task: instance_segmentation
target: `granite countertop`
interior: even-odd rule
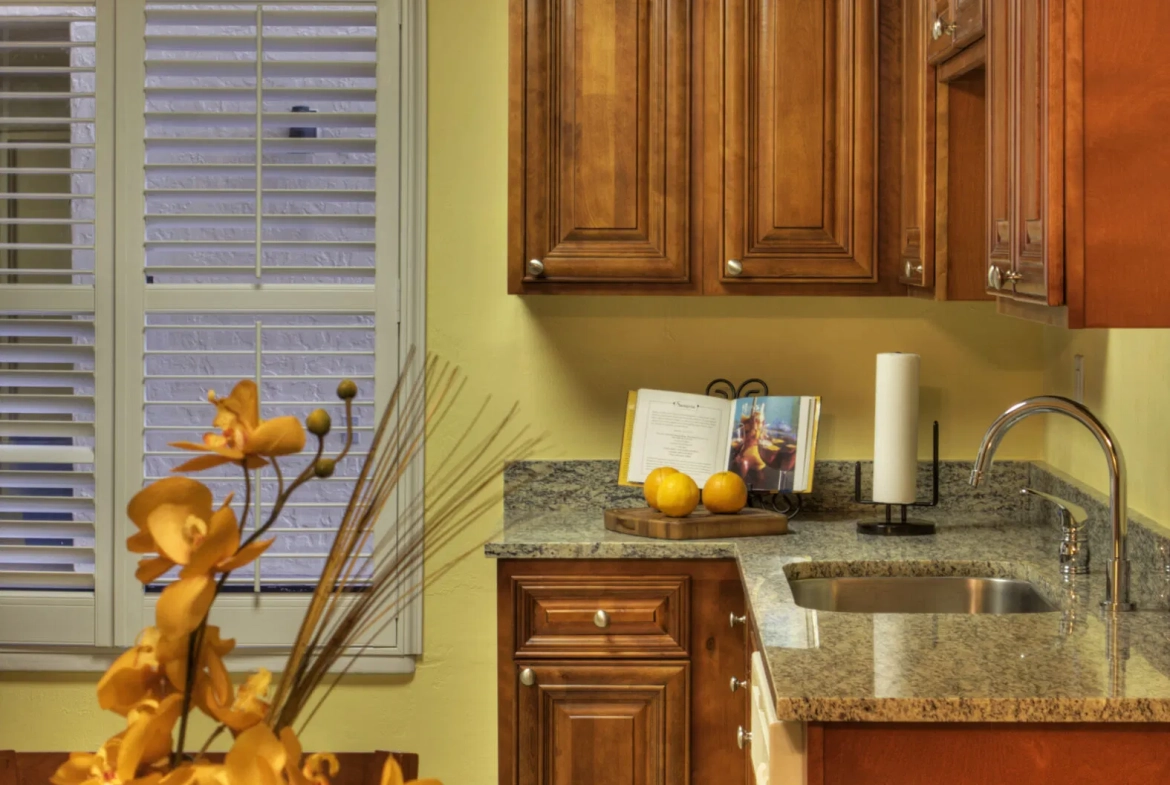
[[[929,537],[879,538],[857,535],[853,520],[796,518],[790,535],[717,541],[656,541],[606,531],[600,512],[567,506],[510,515],[504,533],[485,547],[487,555],[501,558],[602,559],[735,558],[740,567],[752,616],[760,635],[779,719],[813,721],[1123,722],[1170,722],[1170,586],[1164,573],[1134,570],[1134,597],[1143,611],[1120,615],[1116,623],[1098,608],[1104,593],[1103,551],[1094,553],[1094,575],[1063,584],[1057,569],[1058,530],[1049,523],[1015,523],[1002,513],[949,515],[939,519],[938,534]],[[785,569],[797,574],[958,574],[1020,577],[1033,581],[1060,612],[1004,615],[857,614],[809,611],[794,604]]]

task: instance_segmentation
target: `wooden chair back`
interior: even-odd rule
[[[368,753],[336,753],[341,765],[340,774],[332,780],[332,785],[379,785],[383,767],[388,757],[392,756],[398,761],[407,782],[418,777],[419,758],[417,754],[379,751]],[[17,752],[0,750],[0,785],[46,785],[59,766],[68,758],[68,753],[54,752]],[[222,755],[209,755],[214,760],[222,760]]]

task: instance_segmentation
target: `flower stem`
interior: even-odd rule
[[[193,698],[193,694],[197,673],[199,657],[210,612],[211,606],[195,631],[190,634],[188,642],[187,666],[180,717],[180,725],[177,745],[171,756],[171,767],[178,765],[184,754],[189,715]],[[244,502],[243,511],[240,517],[239,527],[242,533],[251,507],[252,485],[245,460],[240,463],[244,477]],[[230,572],[224,572],[217,581],[212,602],[228,579]],[[200,752],[201,756],[207,747],[222,730],[222,725],[211,737]]]

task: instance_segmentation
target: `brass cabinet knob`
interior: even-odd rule
[[[953,35],[958,27],[954,22],[944,25],[941,16],[934,21],[931,32],[932,39],[937,41],[945,34]]]
[[[727,261],[726,266],[726,274],[731,277],[737,277],[743,274],[743,264],[738,260],[732,259]]]
[[[530,668],[524,668],[520,674],[520,681],[522,685],[531,687],[535,685],[536,681],[536,676],[534,671]]]
[[[923,265],[919,264],[917,265],[911,260],[907,259],[904,264],[904,277],[910,279],[916,279],[921,278],[924,271]]]
[[[532,259],[527,262],[526,269],[527,274],[533,277],[539,277],[543,276],[545,269],[543,262],[537,259]]]
[[[737,734],[736,739],[738,748],[742,750],[751,743],[752,734],[744,729],[741,725],[737,729]]]
[[[999,290],[1002,288],[1003,280],[1003,273],[997,265],[989,265],[987,281],[989,289]]]
[[[596,627],[604,629],[608,627],[610,623],[610,615],[604,610],[599,610],[593,615],[593,622]]]
[[[734,628],[734,627],[738,625],[745,624],[747,619],[746,615],[736,615],[733,611],[730,615],[729,620],[730,627]]]
[[[748,687],[749,681],[748,679],[741,680],[733,676],[730,680],[730,691],[733,693],[737,692],[739,689]]]

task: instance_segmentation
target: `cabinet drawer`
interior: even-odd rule
[[[513,577],[513,595],[515,602],[515,656],[580,657],[686,657],[688,652],[690,578],[686,576],[629,577],[608,575],[596,576],[526,576]]]

